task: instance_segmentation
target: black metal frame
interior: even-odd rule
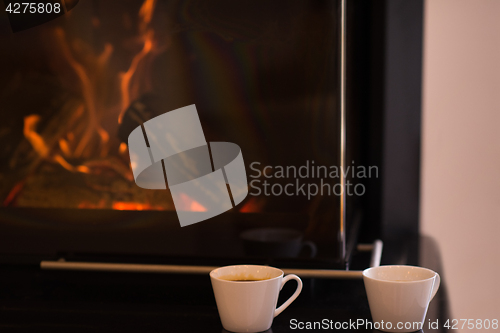
[[[400,1],[396,0],[370,1],[353,0],[349,2],[356,12],[357,24],[353,30],[351,53],[355,53],[356,64],[353,75],[361,85],[351,86],[350,103],[357,111],[359,130],[362,134],[363,165],[379,165],[379,177],[367,180],[367,194],[363,201],[364,213],[360,239],[367,242],[379,237],[386,240],[404,237],[415,238],[419,231],[419,206],[421,115],[422,55],[423,21],[423,0]]]
[[[353,149],[360,152],[359,160],[361,164],[379,166],[379,178],[367,179],[367,193],[359,203],[348,201],[348,206],[358,205],[364,208],[359,237],[362,242],[370,242],[377,238],[389,240],[395,237],[408,236],[413,237],[418,236],[420,160],[420,131],[423,0],[394,0],[376,1],[348,0],[348,59],[348,93],[347,108],[354,111],[348,120],[357,131],[348,132],[347,144]],[[13,208],[0,208],[0,249],[8,260],[20,260],[18,254],[24,253],[26,258],[52,258],[56,253],[38,246],[37,242],[29,241],[35,239],[41,241],[43,237],[38,220],[51,221],[51,213],[54,226],[61,223],[60,213],[54,210],[39,211]],[[154,221],[160,221],[160,213],[154,212],[129,213],[108,211],[100,211],[101,217],[106,216],[111,223],[107,235],[121,237],[125,245],[135,231],[129,230],[121,231],[117,224],[111,227],[113,223],[132,215],[139,220],[154,215]],[[67,224],[56,233],[58,237],[71,239],[82,232],[80,237],[87,237],[88,246],[92,247],[93,237],[102,240],[103,235],[98,236],[91,230],[92,225],[83,227],[78,222]],[[65,212],[67,218],[78,220],[83,215]],[[353,221],[356,212],[348,211],[348,222]],[[149,230],[142,236],[146,242],[148,235],[159,234]],[[39,253],[29,253],[36,248]],[[125,248],[124,253],[133,254]]]

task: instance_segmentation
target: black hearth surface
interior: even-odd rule
[[[62,271],[45,271],[34,265],[4,264],[0,268],[0,331],[5,332],[160,332],[225,332],[221,324],[208,275],[183,275]],[[298,331],[299,322],[343,322],[353,322],[359,319],[366,321],[371,320],[366,294],[362,280],[303,279],[304,285],[302,293],[283,313],[276,317],[269,332],[287,332]],[[439,255],[436,244],[430,239],[422,237],[416,242],[397,243],[385,242],[382,264],[416,264],[431,268],[441,273]],[[441,287],[430,306],[425,323],[439,319],[441,329],[435,330],[424,327],[424,332],[443,332],[442,321],[449,318],[444,278]],[[295,282],[288,282],[280,294],[279,305],[295,291]],[[342,331],[369,332],[379,332],[373,329],[351,327]],[[334,329],[309,329],[308,332],[334,331]]]

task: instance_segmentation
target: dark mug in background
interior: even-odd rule
[[[294,258],[299,256],[304,248],[308,251],[307,256],[312,258],[316,256],[317,248],[313,242],[307,241],[303,241],[303,234],[298,230],[286,228],[258,228],[247,230],[241,233],[240,237],[243,241],[244,250],[246,255],[260,257],[290,258]]]

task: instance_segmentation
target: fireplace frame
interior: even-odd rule
[[[365,4],[358,0],[348,1],[346,10],[348,28],[352,32],[347,41],[347,58],[355,61],[357,66],[347,63],[348,75],[346,85],[346,107],[355,110],[363,119],[357,133],[347,133],[346,150],[350,149],[350,136],[362,134],[360,147],[365,165],[380,165],[380,178],[369,180],[367,195],[361,202],[355,203],[362,212],[359,232],[351,236],[347,233],[351,225],[344,226],[343,253],[349,252],[349,242],[355,243],[355,237],[362,242],[370,243],[379,238],[389,240],[398,237],[416,237],[418,232],[421,96],[422,42],[423,0],[411,0],[403,2],[391,0]],[[142,238],[145,244],[156,236],[167,233],[171,222],[164,224],[165,216],[173,215],[168,219],[177,222],[172,212],[129,212],[94,210],[78,212],[61,210],[0,207],[0,258],[1,262],[29,263],[66,258],[83,253],[99,258],[116,249],[126,258],[147,262],[151,252],[127,248],[134,236],[138,236],[135,221],[148,220],[152,228],[143,231]],[[348,268],[350,258],[344,255],[339,263],[311,263],[320,268]],[[99,248],[98,241],[104,241],[107,237],[115,237],[112,249]],[[353,220],[354,213],[344,210],[340,221]],[[47,244],[56,246],[58,242],[66,243],[68,247],[51,248]],[[180,255],[179,261],[190,261]],[[361,101],[358,96],[369,96]],[[157,245],[163,241],[157,238]],[[345,201],[347,207],[352,203]]]

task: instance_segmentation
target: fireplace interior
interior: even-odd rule
[[[0,80],[0,100],[3,118],[0,128],[0,187],[2,235],[1,250],[12,258],[44,259],[100,257],[154,258],[162,262],[198,262],[200,258],[214,262],[286,260],[287,264],[308,267],[345,268],[350,260],[345,237],[355,242],[362,209],[356,198],[349,198],[348,227],[341,227],[340,197],[332,193],[316,194],[276,195],[271,190],[291,184],[335,187],[340,181],[339,177],[276,175],[279,167],[292,169],[340,166],[340,10],[339,1],[188,1],[126,0],[117,2],[90,0],[80,2],[63,16],[50,22],[15,34],[5,29],[1,36],[0,58],[5,65]],[[172,198],[168,190],[143,189],[134,184],[127,144],[128,133],[155,116],[191,104],[196,105],[207,141],[236,142],[241,148],[250,186],[247,198],[229,212],[192,226],[181,228],[178,223]],[[314,258],[305,246],[295,258],[254,257],[245,253],[241,232],[255,228],[291,228],[300,232],[304,240],[313,243],[317,249]],[[349,164],[363,163],[357,137],[364,128],[353,102],[349,120]],[[186,194],[181,209],[196,212],[205,208]]]

